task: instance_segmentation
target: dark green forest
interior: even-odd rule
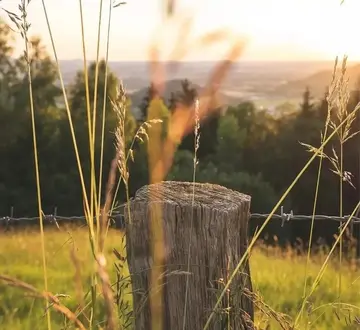
[[[311,90],[305,89],[303,95],[303,100],[295,113],[273,114],[266,110],[257,109],[252,102],[242,102],[235,106],[229,106],[225,112],[212,111],[213,115],[201,123],[200,134],[199,162],[196,174],[196,181],[220,184],[252,196],[251,212],[256,213],[269,213],[311,155],[302,143],[319,147],[328,111],[326,90],[322,100],[312,99]],[[57,206],[58,213],[64,216],[83,215],[83,206],[80,180],[62,92],[58,85],[57,67],[38,38],[33,38],[31,50],[32,83],[36,116],[37,135],[43,210],[44,214],[51,214]],[[0,24],[0,216],[8,216],[13,206],[14,217],[37,216],[36,188],[27,72],[24,56],[15,59],[12,46],[14,34],[6,25]],[[67,87],[69,103],[85,179],[90,177],[89,143],[84,80],[84,72],[78,72],[75,80]],[[343,192],[344,214],[350,214],[357,203],[360,195],[359,134],[344,143],[344,169],[352,175],[351,184],[345,183]],[[318,159],[305,173],[289,195],[284,204],[285,211],[293,210],[295,214],[312,214],[318,167]],[[316,214],[339,215],[339,178],[332,170],[330,160],[324,159]],[[108,95],[106,106],[103,177],[105,183],[115,151],[114,144],[114,132],[118,122],[109,100],[115,97],[120,78],[109,71],[107,79]],[[194,136],[191,132],[183,140],[175,155],[174,162],[167,179],[192,181],[193,170]],[[135,147],[135,161],[129,164],[131,197],[142,186],[149,182],[146,147],[138,143]],[[163,100],[163,118],[170,116],[177,103],[191,105],[197,97],[197,92],[188,80],[184,80],[181,89],[168,100]],[[100,64],[97,101],[96,154],[96,171],[99,176],[101,128],[106,64],[103,60]],[[300,236],[307,237],[310,223],[291,223],[282,228],[276,222],[271,222],[272,233],[289,238]],[[337,224],[322,222],[315,225],[315,234],[330,237],[337,231]],[[127,129],[128,144],[140,123],[131,114],[131,103],[129,102]],[[351,112],[360,99],[360,89],[351,91],[348,107]],[[94,95],[95,62],[88,67],[91,99]],[[142,115],[146,119],[146,111],[152,98],[153,90],[150,85],[148,94],[141,105]],[[331,154],[339,148],[338,138],[334,138],[325,150]],[[121,203],[125,201],[124,190],[122,186],[116,199]],[[360,121],[355,119],[350,130],[354,132],[360,129]],[[252,231],[259,222],[254,221]]]

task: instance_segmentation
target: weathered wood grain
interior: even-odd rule
[[[131,224],[129,214],[125,213],[127,237],[127,253],[132,282],[135,319],[135,330],[151,329],[151,315],[148,296],[152,262],[150,245],[151,235],[150,219],[157,221],[163,230],[165,254],[162,282],[164,304],[163,329],[175,330],[182,329],[186,286],[186,277],[190,275],[185,329],[192,330],[202,329],[222,290],[228,277],[229,277],[247,248],[247,235],[250,204],[251,197],[213,184],[195,184],[195,197],[193,203],[193,183],[169,181],[142,187],[130,202]],[[254,318],[253,305],[243,289],[252,290],[248,260],[230,285],[230,291],[224,298],[221,311],[215,315],[210,330],[228,329],[226,325],[228,315],[222,309],[230,307],[230,319],[231,329],[252,329],[252,322]],[[162,220],[153,216],[157,206],[162,209]],[[191,245],[189,274],[187,273],[190,241]]]

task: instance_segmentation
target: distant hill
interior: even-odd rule
[[[315,97],[320,98],[323,96],[327,87],[331,83],[332,75],[332,70],[322,70],[303,79],[296,80],[287,82],[275,88],[272,93],[286,97],[290,97],[289,98],[298,96],[302,94],[307,86],[309,87],[311,92]],[[357,82],[360,77],[360,64],[356,64],[347,68],[347,72],[346,75],[349,79],[349,88],[354,88]]]
[[[177,92],[181,91],[181,80],[179,79],[176,79],[167,81],[166,80],[164,92],[162,96],[167,101],[169,100],[172,92]],[[132,104],[135,107],[139,107],[141,104],[147,93],[147,91],[148,87],[144,87],[129,94]],[[192,84],[192,86],[198,91],[202,90],[200,86],[196,84]]]
[[[167,103],[170,98],[171,93],[176,93],[181,91],[181,79],[175,79],[166,81],[163,95],[162,96],[166,101]],[[132,103],[133,109],[138,108],[141,104],[147,93],[147,87],[140,89],[128,94]],[[216,101],[217,99],[218,106],[223,106],[237,104],[242,101],[240,98],[229,96],[223,93],[219,92],[216,96]],[[192,83],[192,85],[200,94],[203,88],[200,85]],[[135,115],[137,112],[135,109]]]

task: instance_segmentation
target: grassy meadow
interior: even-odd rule
[[[306,256],[297,255],[292,249],[282,250],[259,245],[253,251],[250,258],[251,272],[254,290],[257,294],[261,293],[256,302],[257,307],[255,322],[258,329],[283,329],[275,318],[281,318],[281,313],[286,314],[282,319],[283,326],[297,315],[302,299]],[[90,275],[95,266],[88,240],[88,231],[84,228],[71,228],[59,230],[55,228],[45,231],[48,280],[49,291],[54,295],[58,294],[63,304],[73,311],[76,309],[81,288],[81,283],[85,294],[90,284]],[[335,263],[330,263],[320,284],[310,299],[312,306],[306,306],[308,318],[302,323],[302,329],[356,329],[356,325],[350,326],[346,324],[345,318],[350,316],[354,320],[356,313],[356,305],[360,306],[360,271],[354,262],[350,262],[343,271],[343,287],[341,299],[337,300],[337,287],[338,275]],[[42,257],[40,246],[40,236],[37,231],[25,230],[1,233],[0,260],[0,272],[30,284],[40,290],[43,288]],[[1,329],[8,330],[47,329],[43,300],[32,297],[23,289],[0,283],[0,318]],[[113,252],[113,248],[123,252],[122,233],[116,230],[109,230],[105,250],[111,282],[116,283],[115,265],[118,261]],[[52,329],[74,329],[73,324],[65,321],[63,316],[52,309]],[[327,254],[318,253],[309,265],[309,281],[316,276]],[[96,310],[94,318],[95,329],[100,329],[105,316],[104,310]],[[337,301],[349,304],[336,307]],[[82,281],[76,281],[78,272]]]
[[[112,10],[126,3],[109,1],[105,54],[100,54],[102,17],[102,0],[99,8],[96,59],[88,68],[82,0],[79,4],[84,71],[78,74],[70,93],[64,83],[51,21],[44,0],[42,6],[51,43],[51,56],[40,53],[39,39],[31,39],[31,22],[27,15],[30,1],[20,0],[16,12],[6,11],[8,19],[22,38],[24,53],[14,68],[8,41],[11,29],[4,23],[1,28],[4,32],[0,44],[8,54],[2,62],[12,64],[4,67],[9,80],[0,80],[1,86],[16,86],[2,95],[5,110],[2,119],[10,129],[2,140],[11,139],[7,152],[15,157],[4,164],[3,177],[12,174],[8,182],[0,184],[1,192],[19,200],[33,197],[36,188],[36,201],[30,207],[40,215],[40,228],[0,232],[0,329],[8,330],[47,329],[118,329],[117,320],[127,321],[130,314],[124,306],[131,303],[130,287],[123,280],[130,275],[121,257],[125,255],[122,231],[107,230],[109,217],[120,198],[129,201],[132,190],[130,177],[152,183],[158,183],[167,179],[173,165],[179,170],[185,167],[175,157],[182,140],[189,136],[193,139],[190,152],[181,155],[192,163],[185,174],[195,182],[202,176],[208,182],[218,179],[221,185],[237,184],[234,189],[241,190],[256,177],[239,173],[241,165],[252,155],[265,154],[256,175],[270,168],[266,160],[277,156],[274,169],[280,173],[279,182],[288,184],[288,189],[271,189],[264,181],[259,199],[275,195],[275,191],[285,191],[276,203],[269,199],[275,213],[315,159],[319,159],[315,185],[314,207],[315,212],[324,159],[336,175],[339,197],[339,217],[344,215],[347,198],[343,185],[352,183],[345,161],[345,144],[358,133],[351,130],[356,122],[360,103],[349,109],[350,94],[346,78],[347,56],[339,69],[337,58],[325,101],[314,113],[309,90],[305,91],[301,113],[284,124],[262,112],[262,117],[253,116],[247,105],[242,113],[233,108],[230,114],[206,135],[201,127],[212,112],[221,110],[215,100],[219,88],[232,64],[242,56],[246,45],[242,37],[220,29],[206,32],[193,40],[190,32],[194,27],[191,20],[175,11],[174,1],[166,0],[159,32],[149,46],[150,84],[141,120],[135,120],[126,88],[108,69],[111,17]],[[271,219],[269,215],[250,242],[248,248],[254,294],[252,298],[256,309],[255,325],[257,329],[295,329],[358,329],[360,325],[360,272],[357,261],[346,256],[345,251],[338,256],[329,249],[312,255],[289,249],[269,248],[256,240]],[[161,65],[162,50],[169,47],[161,38],[166,26],[176,20],[179,25],[168,60],[185,58],[189,50],[212,45],[219,42],[229,44],[223,59],[214,67],[201,93],[184,86],[185,93],[173,99],[170,110],[162,98],[165,67]],[[69,203],[82,205],[88,226],[81,227],[44,228],[41,216],[53,201],[63,199],[63,208],[71,213]],[[161,242],[162,228],[159,221],[149,220],[155,242],[151,267],[153,284],[160,277],[163,249]],[[220,166],[199,168],[200,148],[212,136],[219,137],[219,143],[211,146],[213,160]],[[160,284],[151,302],[153,329],[167,330],[158,325],[163,319],[161,304],[162,288]],[[231,275],[202,329],[207,330],[232,280]],[[292,140],[302,144],[302,153],[312,156],[284,162],[293,150]],[[294,135],[306,130],[307,124],[317,136],[306,142]],[[350,218],[339,230],[336,242],[342,252],[344,231],[350,223]],[[62,93],[64,108],[54,111],[54,97]],[[300,171],[278,166],[295,162],[304,164]],[[184,311],[191,306],[187,306],[189,285],[187,280]],[[306,195],[313,195],[314,189],[306,182]],[[32,188],[27,196],[22,192],[25,184]],[[316,125],[323,119],[325,127],[311,126],[316,118]],[[22,132],[31,121],[31,134]],[[12,167],[24,162],[25,166],[16,171]],[[58,79],[62,88],[52,90]],[[75,190],[78,196],[78,203],[71,195]],[[249,162],[247,166],[251,170],[257,163]],[[257,118],[265,123],[270,117],[269,124],[258,124]],[[245,255],[236,266],[241,269]],[[313,222],[308,237],[313,238]],[[134,167],[134,163],[142,165],[137,172]],[[286,148],[278,149],[279,140]],[[21,93],[21,107],[16,103]],[[26,78],[17,79],[20,71]],[[330,145],[336,140],[337,150]],[[265,127],[268,133],[259,135]],[[15,192],[7,192],[14,185]],[[360,201],[351,215],[360,207]],[[6,123],[10,116],[13,124]],[[195,202],[195,189],[191,199]],[[76,327],[70,320],[78,321]]]

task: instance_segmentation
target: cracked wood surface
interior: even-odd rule
[[[152,228],[161,228],[163,240],[163,249],[161,275],[159,281],[162,291],[163,305],[163,329],[182,329],[186,286],[186,277],[189,276],[189,287],[185,329],[192,330],[202,329],[222,290],[227,279],[231,274],[247,248],[248,240],[248,225],[251,197],[218,185],[168,181],[142,187],[130,202],[130,216],[125,212],[127,239],[127,254],[132,283],[136,330],[151,329],[151,314],[149,294],[158,288],[149,289],[152,263],[151,241],[153,237]],[[230,307],[230,319],[231,329],[251,329],[254,318],[253,303],[244,292],[245,289],[252,291],[249,264],[246,260],[241,270],[235,277],[230,287],[230,291],[224,296],[221,309],[217,311],[210,328],[214,330],[227,329],[225,308]],[[189,243],[191,247],[189,269],[188,273]],[[155,224],[161,227],[151,226]],[[195,193],[193,198],[193,188]]]

